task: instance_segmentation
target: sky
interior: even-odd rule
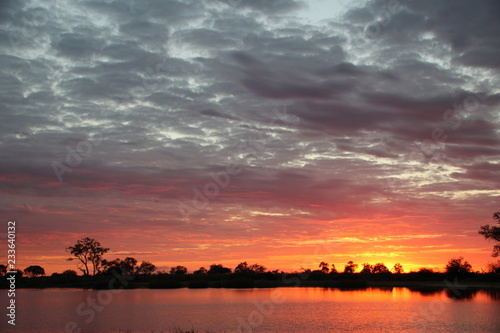
[[[449,258],[463,256],[478,271],[489,262],[493,245],[476,232],[482,224],[494,224],[492,214],[500,209],[500,84],[500,5],[499,1],[323,0],[167,0],[35,1],[2,1],[0,5],[0,215],[3,221],[16,220],[17,268],[40,264],[48,274],[76,268],[65,249],[83,237],[92,237],[110,250],[105,259],[130,257],[150,261],[163,271],[180,264],[192,271],[218,262],[232,268],[243,261],[286,271],[314,268],[323,260],[342,270],[346,262],[400,264],[408,271],[424,266],[442,270]],[[0,255],[0,263],[7,259],[5,222]]]

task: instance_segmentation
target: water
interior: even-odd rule
[[[67,331],[80,332],[173,332],[175,328],[219,332],[500,332],[500,292],[477,291],[459,299],[450,298],[451,294],[444,291],[416,292],[406,288],[374,289],[347,291],[319,288],[275,288],[271,289],[190,289],[156,290],[142,289],[109,291],[60,289],[42,290],[16,290],[16,325],[14,330],[7,323],[6,315],[2,314],[0,328],[1,332],[63,332]],[[6,309],[6,296],[0,299],[1,309]]]

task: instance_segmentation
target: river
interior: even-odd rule
[[[177,289],[159,290],[145,289],[123,290],[88,290],[66,289],[31,290],[25,289],[16,291],[16,328],[7,323],[8,317],[3,313],[0,328],[3,332],[173,332],[177,329],[216,332],[500,332],[500,292],[481,291],[464,293],[464,291],[416,291],[405,288],[346,290],[303,287],[299,288],[247,289]],[[6,297],[2,297],[1,304],[6,314]]]

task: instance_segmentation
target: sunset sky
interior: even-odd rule
[[[92,237],[111,249],[106,259],[131,257],[152,262],[161,269],[184,264],[190,271],[219,262],[233,269],[241,260],[287,271],[318,267],[320,260],[335,264],[340,271],[346,262],[402,264],[406,271],[424,266],[442,269],[451,257],[464,256],[478,271],[490,261],[493,244],[476,233],[481,225],[494,223],[491,215],[500,209],[500,3],[495,0],[476,1],[394,0],[368,1],[326,0],[160,0],[40,1],[2,1],[0,5],[0,210],[3,223],[0,263],[7,262],[6,221],[17,220],[18,268],[39,264],[50,274],[77,267],[64,249],[83,237]]]

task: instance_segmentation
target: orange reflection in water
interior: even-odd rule
[[[395,287],[393,288],[372,288],[351,290],[332,288],[286,288],[286,297],[288,302],[328,302],[332,301],[339,302],[386,302],[390,301],[399,302],[411,301],[412,302],[427,301],[428,296],[435,296],[443,293],[443,290],[428,290],[416,291],[405,288]],[[447,299],[447,297],[442,298]]]
[[[16,295],[23,310],[19,314],[19,326],[16,325],[16,332],[31,332],[31,328],[36,327],[38,332],[52,332],[61,331],[68,321],[74,321],[83,331],[96,332],[128,331],[133,332],[169,331],[176,327],[188,328],[193,327],[201,331],[228,332],[281,332],[294,333],[315,332],[406,332],[410,333],[425,332],[500,332],[498,317],[500,309],[500,291],[461,291],[461,298],[451,298],[455,296],[451,291],[430,289],[413,290],[406,288],[373,288],[350,290],[305,287],[254,289],[141,289],[123,290],[109,297],[101,310],[95,313],[95,319],[87,322],[89,307],[76,311],[87,299],[101,299],[105,290],[20,290]],[[0,331],[4,331],[5,325],[0,322]]]
[[[311,287],[303,288],[283,288],[257,289],[202,289],[196,290],[196,298],[186,297],[186,288],[168,290],[168,303],[181,304],[231,304],[240,303],[250,297],[254,301],[274,299],[282,299],[289,303],[297,302],[302,303],[337,302],[345,303],[354,302],[362,302],[366,303],[375,302],[429,302],[429,299],[438,299],[443,302],[453,302],[459,300],[472,300],[476,302],[489,302],[493,299],[499,299],[498,293],[492,296],[492,292],[464,290],[458,290],[458,294],[446,289],[422,289],[414,290],[404,287],[381,288],[347,289]],[[146,297],[151,304],[162,304],[166,301],[164,293],[156,290],[142,290],[141,292],[129,296],[138,301]]]

